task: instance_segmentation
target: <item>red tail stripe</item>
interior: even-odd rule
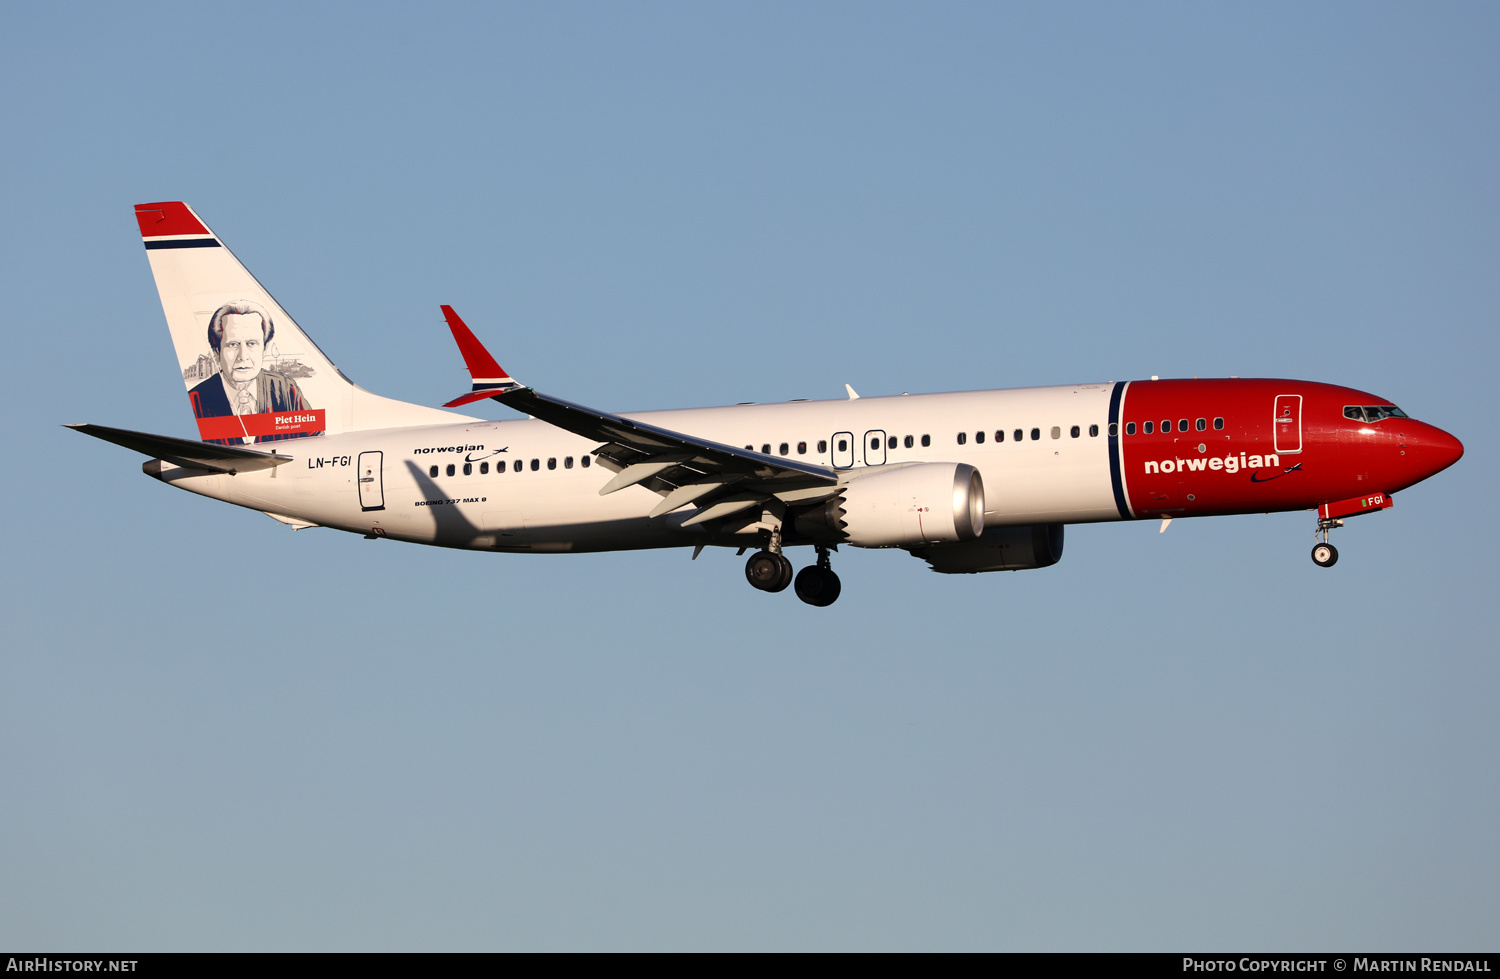
[[[135,213],[143,238],[196,234],[205,235],[212,233],[193,214],[184,202],[158,202],[135,205]]]

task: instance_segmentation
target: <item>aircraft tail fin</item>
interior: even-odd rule
[[[185,202],[159,202],[136,205],[136,215],[202,441],[228,445],[266,442],[351,431],[448,423],[468,417],[378,396],[350,382]]]

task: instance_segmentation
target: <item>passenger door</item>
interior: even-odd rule
[[[864,461],[867,466],[875,466],[884,465],[886,461],[886,433],[882,430],[872,430],[865,433],[864,440]]]
[[[375,511],[384,509],[383,494],[382,464],[383,453],[378,451],[361,452],[358,457],[357,474],[362,511]]]
[[[1273,434],[1274,451],[1278,454],[1299,454],[1302,450],[1301,408],[1303,399],[1301,395],[1284,394],[1276,396],[1274,405]]]

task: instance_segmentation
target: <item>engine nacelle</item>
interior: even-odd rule
[[[855,478],[841,488],[840,493],[814,511],[798,517],[796,529],[811,536],[830,536],[859,547],[920,547],[930,544],[976,540],[984,532],[984,494],[981,476],[972,465],[952,463],[929,463],[875,470]]]
[[[1064,540],[1064,526],[1060,524],[1037,524],[993,527],[984,531],[979,538],[962,543],[910,548],[913,555],[927,560],[933,571],[949,574],[964,574],[1008,570],[1022,570],[1048,567],[1058,562],[1062,556]]]

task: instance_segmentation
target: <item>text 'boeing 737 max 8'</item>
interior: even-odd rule
[[[725,407],[611,414],[545,395],[509,377],[450,306],[441,307],[474,382],[448,409],[492,398],[530,418],[495,421],[379,397],[350,382],[185,203],[138,204],[136,213],[201,441],[88,425],[70,427],[146,454],[145,472],[170,485],[265,513],[295,528],[324,526],[377,538],[499,552],[546,553],[712,545],[754,550],[744,570],[754,588],[775,593],[792,584],[803,602],[826,607],[840,595],[829,554],[838,545],[904,549],[943,574],[1032,569],[1057,563],[1068,523],[1184,517],[1317,509],[1315,563],[1327,567],[1338,559],[1327,533],[1348,517],[1389,508],[1394,494],[1454,464],[1464,452],[1459,440],[1372,394],[1324,383],[1266,379],[1155,380],[888,397]],[[794,575],[786,547],[812,546],[817,560]]]

